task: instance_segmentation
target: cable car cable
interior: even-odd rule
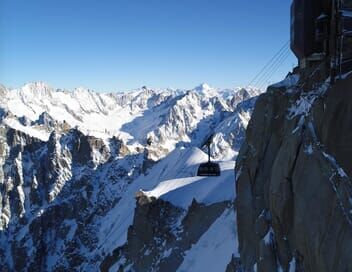
[[[262,85],[264,83],[262,82],[266,82],[268,78],[272,72],[272,71],[276,69],[277,66],[281,64],[282,60],[286,58],[288,56],[289,52],[289,48],[285,48],[287,49],[281,53],[273,64],[268,67],[268,68],[262,75],[258,80],[256,83],[257,88],[258,87]]]
[[[259,75],[258,73],[256,80],[252,81],[250,84],[250,86],[258,86],[261,81],[266,77],[267,71],[271,69],[272,67],[276,65],[276,64],[281,58],[285,51],[281,51],[276,57],[273,61],[267,64],[264,70],[263,69]]]
[[[280,54],[286,49],[289,43],[289,41],[287,41],[280,49],[264,66],[256,75],[250,82],[248,85],[249,86],[254,83],[263,72],[270,66],[272,62],[276,62],[275,61]]]
[[[271,63],[260,77],[260,78],[255,82],[256,86],[262,85],[261,84],[267,77],[270,72],[281,60],[287,53],[289,51],[289,47],[288,47],[278,55],[274,62]]]
[[[271,72],[282,60],[288,52],[289,49],[288,48],[280,54],[275,62],[267,69],[256,83],[257,86],[263,85],[262,84],[264,80],[265,82],[268,76]]]
[[[258,87],[259,88],[264,88],[266,83],[272,78],[282,65],[287,59],[289,57],[290,53],[290,51],[288,50],[277,63],[276,65],[272,67],[272,69],[268,72],[266,77],[261,83]]]
[[[285,61],[286,61],[290,54],[290,51],[288,50],[285,55],[284,55],[280,61],[280,62],[277,63],[276,67],[273,67],[273,68],[269,74],[268,75],[265,81],[263,81],[261,86],[260,87],[260,88],[264,88],[265,87],[265,83],[270,81],[269,80],[276,74],[276,73],[280,68]]]
[[[264,66],[255,76],[249,83],[248,86],[251,86],[257,79],[268,67],[276,59],[278,55],[280,55],[282,51],[286,49],[289,44],[290,41],[287,41],[280,49]]]

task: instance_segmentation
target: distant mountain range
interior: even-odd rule
[[[244,127],[248,123],[249,117],[247,108],[251,106],[240,103],[259,94],[259,90],[253,88],[247,89],[239,88],[222,90],[213,88],[206,84],[202,84],[192,90],[151,90],[145,87],[133,91],[121,93],[98,93],[88,89],[78,88],[72,91],[51,88],[43,82],[28,83],[20,89],[10,89],[0,86],[0,106],[2,110],[2,122],[8,126],[44,141],[48,140],[53,130],[75,127],[83,133],[105,139],[116,136],[132,149],[145,146],[147,141],[151,141],[151,148],[155,147],[155,160],[171,151],[179,144],[199,146],[204,137],[212,133],[220,133],[216,139],[219,143],[213,150],[213,155],[219,158],[223,156],[231,157],[234,153],[226,154],[220,154],[221,147],[220,143],[234,149],[234,139],[224,130],[227,124],[220,124],[227,118],[226,122],[236,122]],[[220,130],[217,126],[223,126]]]

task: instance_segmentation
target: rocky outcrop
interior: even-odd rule
[[[352,271],[352,184],[350,179],[352,172],[352,166],[350,162],[352,155],[352,78],[347,78],[330,87],[328,83],[315,84],[315,89],[303,91],[300,82],[293,86],[282,84],[272,85],[258,100],[246,133],[246,140],[241,149],[236,164],[237,211],[239,248],[242,263],[245,271],[318,271],[325,272]]]
[[[188,210],[177,207],[168,202],[161,199],[150,198],[141,193],[137,194],[137,206],[135,210],[133,224],[129,229],[127,243],[122,247],[115,249],[113,253],[105,258],[100,267],[102,271],[108,271],[113,267],[117,271],[177,271],[184,259],[185,252],[191,248],[209,228],[221,215],[227,209],[231,209],[232,204],[228,201],[213,204],[208,206],[200,203],[194,200]]]

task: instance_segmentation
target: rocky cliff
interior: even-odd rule
[[[213,238],[205,242],[205,246],[210,248],[201,248],[202,244],[201,239],[206,236],[208,231],[215,232],[219,230],[219,226],[222,222],[223,231],[228,234],[226,230],[233,224],[234,218],[233,207],[230,201],[227,201],[206,205],[198,203],[195,199],[191,204],[187,210],[178,207],[173,205],[169,202],[161,199],[150,199],[142,195],[137,198],[137,205],[134,217],[133,225],[129,228],[128,237],[128,242],[122,247],[115,249],[114,252],[103,261],[100,267],[102,271],[191,271],[201,271],[206,267],[215,271],[225,271],[226,265],[231,259],[231,255],[236,249],[224,251],[223,243],[228,250],[228,243],[232,241],[235,234],[227,237],[218,234],[222,239]],[[217,250],[222,254],[221,258],[210,256],[211,260],[201,259],[201,254],[214,250],[213,245],[208,242],[219,242]],[[195,249],[198,245],[198,255],[192,257],[190,252],[194,253]]]
[[[326,82],[314,84],[309,88],[303,86],[307,79],[298,80],[297,75],[291,75],[284,81],[268,88],[267,92],[258,99],[246,133],[246,139],[240,151],[236,165],[237,211],[239,250],[244,271],[319,271],[323,272],[344,271],[352,271],[352,184],[350,178],[352,174],[352,77],[341,79],[331,86]]]

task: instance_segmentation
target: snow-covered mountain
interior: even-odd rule
[[[115,136],[134,149],[149,144],[155,159],[159,159],[171,151],[181,142],[185,144],[190,143],[199,146],[204,137],[212,133],[218,133],[216,127],[230,115],[242,101],[258,95],[259,91],[255,89],[246,90],[239,88],[232,90],[221,90],[212,88],[206,84],[202,84],[192,90],[151,90],[145,87],[134,91],[121,93],[98,93],[88,89],[78,88],[71,92],[52,88],[41,82],[27,84],[19,89],[8,89],[0,87],[1,96],[0,101],[0,107],[4,110],[3,123],[15,129],[44,141],[48,140],[51,132],[56,129],[64,129],[76,127],[86,135],[90,135],[105,139]],[[243,106],[236,114],[240,123],[247,124],[249,117],[247,109]],[[227,139],[231,148],[233,139]],[[220,158],[220,151],[213,154]],[[219,141],[224,141],[220,136]]]
[[[143,271],[146,267],[160,272],[166,267],[185,272],[201,255],[207,256],[221,244],[221,260],[214,269],[225,268],[237,253],[236,244],[233,201],[234,159],[243,140],[246,127],[259,91],[252,89],[218,90],[203,84],[192,90],[151,90],[145,87],[131,92],[104,94],[81,88],[70,91],[54,89],[43,83],[30,83],[19,89],[0,88],[0,266],[11,271],[91,271],[116,269]],[[221,161],[222,176],[218,178],[194,178],[198,165],[207,159],[202,149],[204,142],[213,134],[214,143],[210,151],[213,159]],[[222,226],[227,226],[222,235],[214,235]],[[200,262],[197,271],[201,271],[205,264]],[[165,222],[162,227],[159,221]],[[143,257],[137,252],[143,252]]]

